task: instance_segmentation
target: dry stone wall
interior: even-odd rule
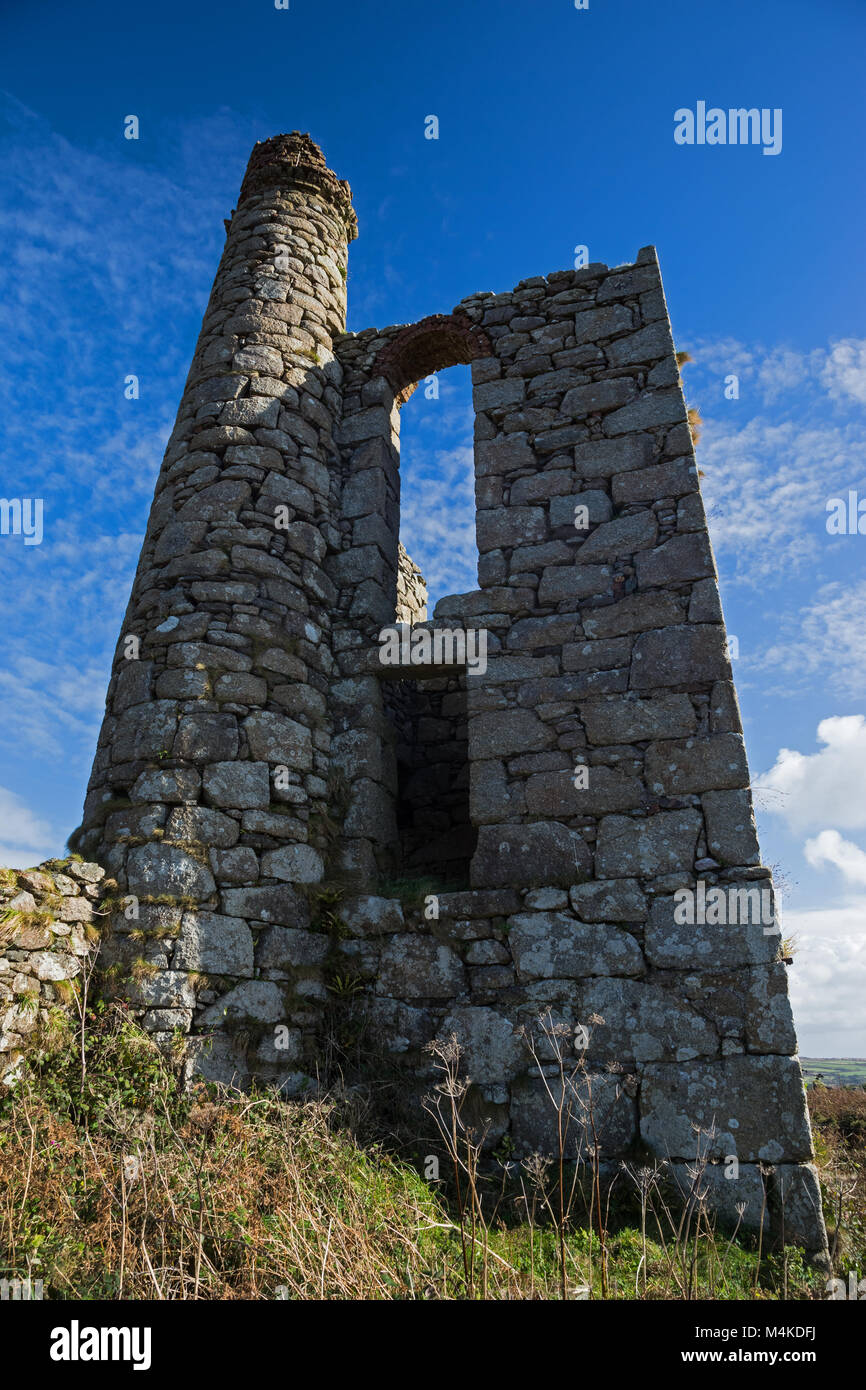
[[[80,991],[80,978],[94,958],[98,937],[93,918],[100,898],[104,870],[100,865],[71,859],[60,864],[51,860],[31,870],[0,870],[0,1086],[10,1086],[20,1077],[22,1060],[55,1034],[58,1017],[78,1019],[74,991]]]
[[[404,623],[424,622],[427,618],[427,587],[422,574],[401,543],[398,547],[397,592],[396,621]]]
[[[646,247],[629,267],[589,266],[526,279],[506,294],[481,293],[419,323],[343,334],[347,243],[356,231],[348,193],[308,138],[293,134],[255,147],[163,468],[116,661],[79,844],[107,868],[133,902],[153,970],[126,993],[160,1044],[188,1030],[188,1071],[243,1084],[255,1073],[297,1095],[320,1075],[337,1018],[375,1069],[377,1056],[398,1067],[407,1101],[431,1085],[430,1038],[455,1033],[465,1045],[474,1111],[493,1145],[507,1138],[517,1155],[552,1145],[551,1108],[525,1033],[547,1012],[571,1050],[579,1037],[606,1163],[654,1154],[685,1189],[698,1143],[710,1149],[713,1204],[728,1216],[744,1200],[747,1225],[761,1221],[763,1182],[790,1235],[819,1251],[825,1239],[769,871],[760,864],[742,732],[695,461],[656,254]],[[457,362],[472,362],[479,589],[443,600],[427,621],[422,580],[399,544],[399,410],[420,378]],[[770,914],[719,919],[718,903],[754,903]],[[454,888],[452,846],[462,836],[464,884]],[[381,635],[395,629],[408,641],[385,661]],[[112,937],[122,963],[125,915]],[[683,894],[698,915],[681,921]]]

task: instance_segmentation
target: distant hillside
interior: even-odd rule
[[[820,1075],[824,1083],[829,1086],[866,1086],[866,1058],[812,1058],[802,1057],[801,1061],[804,1077],[809,1085]]]

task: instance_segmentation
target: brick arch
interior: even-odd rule
[[[475,359],[492,355],[492,347],[488,335],[463,315],[455,313],[450,315],[438,314],[429,316],[401,330],[378,356],[377,368],[393,387],[397,404],[403,406],[421,379],[435,372],[459,364],[467,364]]]

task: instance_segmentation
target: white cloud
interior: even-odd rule
[[[866,993],[866,896],[861,895],[842,906],[806,911],[785,911],[782,923],[784,935],[796,938],[794,963],[789,972],[790,993],[801,1054],[808,1056],[866,1056],[866,1016],[862,1005]]]
[[[807,862],[815,868],[819,868],[828,863],[838,868],[849,882],[866,887],[866,853],[852,842],[843,838],[838,831],[827,829],[805,843],[804,851]]]
[[[775,765],[766,773],[755,779],[755,786],[766,793],[766,811],[782,816],[793,831],[798,832],[818,827],[835,826],[850,829],[866,828],[866,797],[862,794],[866,778],[866,719],[861,715],[827,717],[818,724],[817,738],[824,746],[819,752],[807,755],[785,747],[779,751]]]
[[[832,398],[838,400],[848,396],[859,403],[866,404],[866,340],[848,339],[837,341],[833,344],[821,371],[821,380]]]
[[[48,823],[33,813],[17,795],[7,788],[0,787],[0,862],[3,866],[15,868],[31,867],[50,856],[55,850],[57,837]]]

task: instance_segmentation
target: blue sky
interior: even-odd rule
[[[826,534],[826,499],[866,487],[866,309],[862,266],[865,6],[858,0],[727,2],[595,0],[582,12],[569,0],[421,5],[291,0],[288,12],[267,1],[70,6],[54,1],[0,12],[5,68],[0,84],[0,385],[4,399],[1,496],[44,498],[43,544],[0,536],[0,864],[28,864],[60,850],[79,817],[110,665],[154,484],[251,144],[281,130],[308,129],[354,192],[361,232],[349,255],[350,329],[448,311],[463,296],[571,265],[576,244],[611,265],[632,261],[641,245],[657,245],[678,347],[692,353],[684,385],[705,419],[698,453],[729,630],[740,646],[735,666],[758,799],[763,852],[787,885],[785,925],[800,942],[791,983],[803,1053],[866,1056],[866,695],[866,536]],[[439,594],[475,586],[468,371],[443,373],[438,402],[414,395],[403,418],[404,540]],[[697,104],[783,109],[783,148],[675,145],[674,111]],[[123,399],[126,374],[140,376],[140,400]],[[123,140],[123,118],[139,116],[140,140]],[[424,140],[427,115],[439,116],[440,139]],[[739,375],[739,400],[725,400],[724,379]]]

